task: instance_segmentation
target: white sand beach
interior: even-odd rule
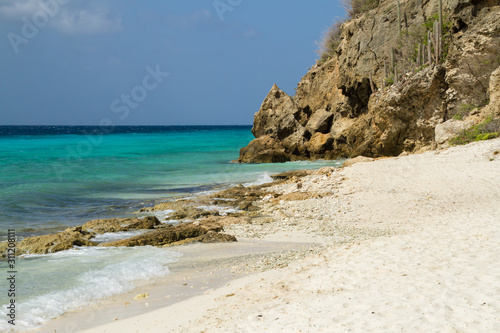
[[[326,170],[274,188],[283,193],[316,191],[330,194],[320,198],[276,203],[262,203],[273,221],[260,225],[233,225],[226,231],[240,237],[256,235],[263,240],[295,241],[299,239],[327,243],[326,250],[295,261],[287,266],[249,275],[198,296],[130,318],[109,319],[109,323],[89,329],[84,332],[387,332],[500,332],[500,138],[421,154],[359,163],[342,169]]]

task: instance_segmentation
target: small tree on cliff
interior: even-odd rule
[[[336,51],[340,43],[342,30],[342,24],[346,21],[340,20],[335,20],[334,22],[323,34],[321,41],[317,43],[319,46],[318,52],[320,56],[318,63],[323,63],[332,57]]]

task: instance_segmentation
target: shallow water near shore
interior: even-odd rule
[[[189,196],[241,183],[262,183],[270,180],[269,174],[295,169],[313,169],[337,164],[333,161],[301,162],[277,164],[240,165],[229,162],[238,158],[238,151],[253,138],[250,126],[150,127],[117,127],[108,133],[102,133],[101,129],[93,127],[19,127],[5,126],[0,129],[0,239],[5,241],[7,229],[14,229],[19,239],[26,237],[60,231],[96,218],[127,216],[142,207],[149,206],[172,197]],[[176,251],[146,247],[127,249],[75,249],[54,254],[17,259],[16,301],[18,305],[16,329],[33,328],[66,311],[89,303],[96,299],[125,292],[136,286],[169,273],[168,264],[182,259]],[[7,293],[0,293],[0,302],[4,310],[8,300]],[[4,273],[8,270],[5,262],[0,262],[0,268]],[[5,320],[0,325],[1,332],[7,329]]]

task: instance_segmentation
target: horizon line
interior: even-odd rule
[[[125,127],[138,126],[159,127],[172,127],[193,126],[203,126],[207,127],[212,126],[214,127],[217,126],[221,127],[222,126],[253,126],[253,124],[239,124],[227,125],[229,124],[223,125],[195,125],[191,124],[183,125],[157,125],[159,124],[153,125],[52,125],[54,124],[48,125],[42,125],[38,124],[36,125],[28,124],[18,125],[14,125],[10,124],[12,125],[0,125],[0,127],[4,127],[9,126],[13,127],[16,126],[29,126],[33,127],[52,126],[76,127],[78,126],[83,127]]]

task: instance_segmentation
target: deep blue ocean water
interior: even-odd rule
[[[236,164],[230,162],[238,158],[239,149],[253,139],[250,126],[125,126],[110,128],[78,126],[0,126],[0,239],[5,240],[7,229],[15,229],[19,238],[60,231],[70,226],[79,225],[96,218],[127,216],[138,209],[175,196],[192,195],[223,186],[266,180],[270,174],[293,169],[316,168],[328,165],[339,165],[333,161],[299,162],[276,164]],[[127,291],[142,282],[168,274],[168,263],[181,259],[174,250],[148,247],[139,249],[76,249],[54,254],[22,258],[17,260],[18,277],[19,327],[34,327],[56,316],[103,297]],[[9,298],[3,291],[0,295],[0,304],[6,304]],[[0,271],[7,272],[6,262],[0,262]],[[0,332],[8,328],[3,319],[0,323]],[[99,288],[92,282],[99,280]],[[143,257],[151,258],[144,262]]]

